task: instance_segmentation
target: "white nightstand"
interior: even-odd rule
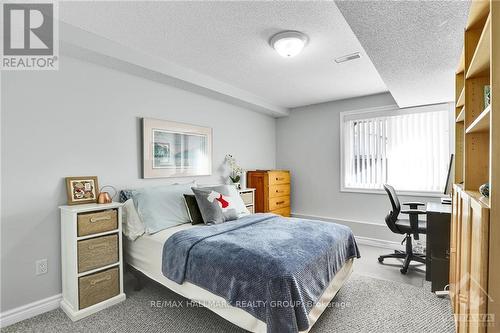
[[[254,201],[255,203],[255,189],[253,188],[248,188],[244,189],[240,189],[238,190],[242,198],[245,205],[252,214],[255,213],[255,206]]]
[[[122,301],[126,298],[123,289],[122,229],[121,225],[122,203],[111,203],[109,204],[91,204],[68,206],[60,206],[61,216],[62,285],[62,295],[61,308],[73,321],[78,320]]]

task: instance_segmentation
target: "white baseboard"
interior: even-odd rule
[[[396,249],[401,250],[400,238],[402,239],[403,236],[392,233],[387,226],[383,224],[359,221],[350,220],[304,214],[296,213],[291,213],[292,217],[317,220],[342,224],[350,227],[352,230],[358,243],[361,244],[396,250]]]
[[[36,301],[16,308],[0,313],[0,327],[5,327],[26,319],[30,318],[49,311],[59,308],[62,297],[61,293],[38,301]]]
[[[115,296],[111,298],[101,302],[80,310],[74,311],[72,307],[63,299],[60,304],[61,308],[72,321],[76,321],[86,317],[125,300],[127,296],[123,293]]]
[[[402,246],[401,244],[396,242],[378,239],[370,238],[369,237],[357,236],[355,234],[355,238],[358,244],[368,245],[371,246],[389,249],[394,250],[402,250]]]

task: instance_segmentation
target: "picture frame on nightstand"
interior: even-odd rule
[[[81,176],[77,177],[67,177],[65,178],[67,193],[67,204],[70,205],[85,204],[92,203],[96,203],[99,190],[98,181],[97,176]]]

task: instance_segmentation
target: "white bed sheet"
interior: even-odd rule
[[[162,262],[163,246],[166,240],[175,233],[182,230],[199,227],[199,226],[188,223],[166,229],[153,235],[144,235],[133,241],[123,236],[125,248],[124,254],[126,262],[150,278],[179,294],[193,301],[200,303],[225,319],[242,328],[251,332],[262,333],[266,332],[266,323],[256,318],[247,312],[239,308],[230,305],[220,306],[222,304],[226,304],[225,299],[191,283],[187,282],[179,284],[165,277],[162,272]],[[353,259],[350,259],[337,273],[332,281],[321,297],[319,303],[310,311],[309,318],[311,328],[352,272]]]

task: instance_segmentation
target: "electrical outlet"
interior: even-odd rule
[[[41,259],[36,261],[36,275],[40,275],[45,274],[48,272],[48,263],[47,259]]]

